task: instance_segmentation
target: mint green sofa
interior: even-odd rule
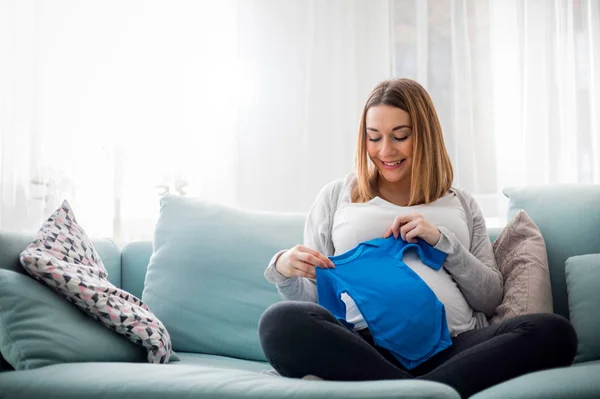
[[[459,398],[458,392],[448,386],[434,382],[410,381],[335,382],[289,379],[261,372],[271,369],[268,363],[200,353],[178,352],[180,361],[162,365],[142,363],[72,363],[56,364],[34,369],[16,371],[0,356],[0,398],[231,398]],[[556,186],[506,190],[505,194],[510,197],[509,217],[519,209],[525,209],[540,228],[546,241],[550,265],[555,312],[571,318],[581,339],[576,364],[570,367],[544,371],[523,376],[480,392],[473,398],[596,398],[600,397],[600,286],[600,256],[579,256],[600,253],[600,186],[586,185]],[[147,269],[153,250],[152,242],[134,242],[120,249],[108,240],[96,240],[94,244],[106,266],[112,283],[141,298]],[[19,263],[19,254],[33,237],[0,231],[0,268],[25,274]],[[298,242],[302,234],[303,214],[292,219],[289,229],[274,232],[291,244]],[[263,269],[269,259],[261,260],[251,278],[250,285],[264,285]],[[492,229],[488,232],[493,241],[499,233],[500,229]],[[267,307],[277,298],[274,294],[263,306]],[[209,242],[212,235],[227,232],[206,232]],[[255,330],[248,339],[258,340]],[[570,309],[577,312],[570,315]]]

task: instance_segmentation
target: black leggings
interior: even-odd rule
[[[437,354],[424,363],[409,371],[402,366],[389,351],[375,345],[368,330],[353,331],[340,322],[326,309],[316,303],[295,301],[284,301],[273,305],[265,311],[259,322],[259,334],[262,347],[270,364],[283,376],[297,378],[312,374],[327,380],[347,381],[351,380],[420,379],[444,383],[456,389],[462,397],[468,397],[493,385],[530,372],[572,364],[577,348],[576,334],[568,319],[552,314],[532,314],[515,317],[501,323],[463,333],[453,339],[453,345]]]

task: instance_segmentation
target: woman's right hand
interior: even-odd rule
[[[335,266],[331,260],[326,256],[317,251],[302,245],[297,245],[283,253],[277,260],[275,264],[276,270],[285,277],[292,277],[297,276],[315,279],[316,275],[315,267],[328,268],[335,268]]]

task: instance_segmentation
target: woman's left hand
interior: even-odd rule
[[[389,229],[384,236],[385,239],[393,234],[396,239],[400,236],[404,240],[411,243],[417,243],[417,237],[422,239],[432,246],[435,246],[438,242],[441,236],[440,230],[436,226],[425,220],[423,216],[417,213],[412,213],[412,214],[397,216]]]

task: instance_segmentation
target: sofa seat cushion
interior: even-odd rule
[[[131,399],[226,398],[262,398],[266,399],[297,398],[315,399],[356,398],[459,398],[458,393],[448,385],[425,381],[404,381],[398,380],[359,382],[312,381],[274,376],[259,373],[269,367],[264,363],[216,356],[179,353],[181,361],[164,365],[145,363],[98,363],[54,365],[34,370],[0,373],[0,399],[6,398],[35,399],[42,397],[50,399],[126,397]]]
[[[554,369],[532,373],[519,377],[495,386],[472,396],[473,399],[533,399],[537,398],[544,399],[560,399],[564,398],[593,399],[600,398],[600,361],[580,363],[570,367]]]
[[[256,361],[239,359],[216,355],[192,353],[178,352],[180,360],[176,365],[189,366],[198,366],[233,370],[250,371],[259,373],[266,370],[271,370],[272,368],[268,362]]]

